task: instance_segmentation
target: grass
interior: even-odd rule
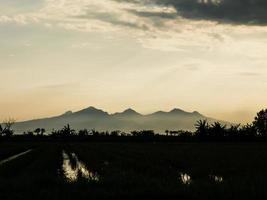
[[[34,147],[33,151],[0,167],[0,199],[97,199],[115,199],[122,197],[134,199],[144,197],[152,199],[164,199],[168,197],[188,199],[265,199],[267,195],[266,189],[267,185],[267,143],[143,143],[96,143],[78,142],[58,143],[48,142],[42,143],[22,144],[18,143],[0,144],[0,150],[4,152],[15,152],[15,149]],[[67,152],[74,152],[90,171],[99,174],[99,182],[90,182],[81,177],[77,182],[69,182],[64,178],[62,170],[62,152],[63,148]],[[180,173],[185,173],[191,176],[192,181],[189,185],[181,183]],[[216,182],[210,178],[210,175],[216,175],[224,178],[222,182]]]

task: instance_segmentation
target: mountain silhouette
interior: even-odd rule
[[[83,115],[87,116],[100,117],[105,117],[109,115],[108,113],[103,111],[103,110],[95,108],[95,107],[90,106],[90,107],[83,109],[79,111],[73,113],[74,116]]]
[[[230,123],[217,120],[205,116],[196,111],[192,112],[187,112],[181,109],[175,108],[168,112],[164,111],[158,111],[147,115],[143,115],[130,108],[125,110],[122,112],[118,112],[111,114],[100,109],[90,106],[90,107],[80,110],[76,112],[68,111],[61,115],[53,117],[48,118],[38,119],[21,122],[17,122],[14,127],[15,133],[22,133],[29,130],[33,130],[37,128],[44,128],[48,131],[55,129],[59,129],[68,124],[75,129],[95,129],[100,131],[113,130],[119,130],[128,132],[134,130],[142,130],[147,129],[154,130],[161,133],[168,129],[169,130],[194,130],[194,125],[197,120],[203,119],[207,119],[211,123],[215,121],[218,121],[224,124],[230,124]]]
[[[126,111],[121,112],[117,112],[112,115],[112,116],[117,117],[135,117],[142,116],[141,114],[130,108],[128,109],[124,110]]]
[[[168,112],[162,111],[158,111],[151,114],[149,114],[149,116],[153,116],[155,117],[160,116],[158,117],[162,116],[161,117],[163,116],[170,117],[176,116],[175,115],[179,117],[180,116],[186,116],[197,117],[206,118],[205,116],[200,114],[200,113],[196,111],[192,112],[187,112],[181,109],[176,108],[172,109],[172,110]]]

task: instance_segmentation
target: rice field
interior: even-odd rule
[[[169,198],[180,199],[265,199],[267,195],[267,145],[263,143],[114,143],[66,142],[20,142],[6,142],[0,144],[0,199],[116,199],[120,198],[131,199],[147,198],[152,199],[164,199]]]

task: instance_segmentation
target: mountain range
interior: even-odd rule
[[[30,121],[17,122],[14,127],[15,133],[23,133],[24,131],[33,130],[37,128],[44,128],[48,131],[55,129],[61,129],[64,125],[69,124],[73,128],[77,130],[82,129],[95,129],[100,131],[104,131],[119,130],[128,132],[134,130],[154,130],[157,132],[161,133],[167,130],[194,130],[194,125],[197,120],[203,119],[207,119],[211,123],[215,121],[219,121],[224,124],[231,124],[229,123],[214,119],[203,115],[196,111],[192,112],[187,112],[183,110],[176,108],[168,112],[163,111],[159,111],[149,114],[145,115],[141,114],[130,108],[122,112],[118,112],[111,114],[100,109],[91,106],[76,112],[68,111],[61,115],[53,117],[40,119],[28,120]]]

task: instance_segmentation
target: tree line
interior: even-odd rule
[[[267,139],[267,109],[263,109],[257,113],[252,123],[241,126],[240,124],[236,125],[232,125],[228,127],[220,122],[216,122],[209,124],[206,119],[198,120],[195,125],[195,131],[175,130],[166,130],[164,134],[160,134],[156,133],[152,130],[142,130],[138,131],[136,130],[129,133],[117,130],[113,131],[98,131],[94,129],[88,130],[89,129],[84,129],[77,131],[71,128],[69,124],[58,130],[53,130],[48,134],[44,128],[36,128],[35,130],[31,131],[24,132],[22,136],[27,137],[40,137],[61,138],[76,137],[83,138],[92,136],[97,137],[109,136],[114,137],[144,137],[149,138],[158,136],[159,137],[171,137],[190,138],[194,138],[200,140],[213,140],[236,139],[241,139],[245,138],[247,139],[262,138]],[[14,134],[14,132],[12,128],[15,122],[16,121],[12,119],[8,119],[3,122],[0,126],[0,138],[9,138],[19,136]]]

